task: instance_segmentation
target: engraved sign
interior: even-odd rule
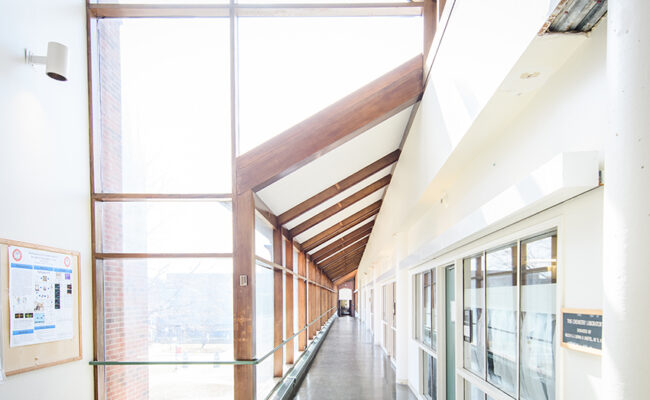
[[[602,350],[602,311],[596,310],[562,309],[562,346],[568,348],[572,349],[600,355]]]

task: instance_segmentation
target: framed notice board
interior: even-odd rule
[[[563,308],[561,318],[561,327],[562,339],[561,346],[571,349],[598,355],[602,355],[602,310],[573,309]]]
[[[81,323],[80,256],[78,252],[10,240],[0,239],[0,312],[2,316],[0,335],[2,339],[2,366],[7,376],[82,359]]]

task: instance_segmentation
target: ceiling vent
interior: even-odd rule
[[[607,0],[561,0],[539,33],[540,35],[548,33],[579,33],[591,31],[593,28],[607,12]]]

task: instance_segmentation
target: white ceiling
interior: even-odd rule
[[[305,200],[338,182],[398,148],[410,116],[411,106],[392,117],[309,163],[257,193],[275,215],[279,215]],[[324,208],[336,203],[332,198]]]

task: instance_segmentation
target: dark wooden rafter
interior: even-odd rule
[[[350,280],[356,277],[356,273],[357,273],[356,269],[352,271],[340,277],[339,277],[335,280],[333,280],[333,285],[337,286]]]
[[[302,243],[302,247],[304,251],[308,252],[329,240],[371,217],[377,214],[380,209],[382,201],[380,200],[368,206],[354,214],[335,224],[334,225]]]
[[[339,251],[351,244],[364,237],[369,236],[374,225],[374,221],[372,221],[351,232],[347,235],[341,238],[321,249],[312,254],[312,260],[317,263],[321,262],[326,258]]]
[[[354,266],[348,270],[350,272],[343,272],[339,273],[337,277],[335,277],[336,280],[342,283],[343,283],[349,280],[349,278],[347,279],[345,279],[345,277],[350,275],[351,274],[356,273],[358,269],[358,265],[357,265],[355,266]]]
[[[291,236],[294,237],[341,211],[386,186],[391,182],[391,175],[387,175],[374,182],[346,198],[319,213],[294,227],[289,231]]]
[[[420,99],[422,93],[423,71],[422,55],[419,55],[404,64],[284,132],[236,158],[236,182],[237,194],[250,190],[258,191],[278,180],[306,164],[410,106]]]
[[[329,275],[341,268],[353,262],[359,263],[365,249],[366,248],[362,248],[356,250],[340,260],[330,265],[326,266],[323,270]]]
[[[378,160],[324,190],[283,213],[277,217],[278,223],[283,225],[340,193],[376,173],[398,161],[400,154],[400,150],[395,150]]]
[[[321,269],[325,269],[329,266],[334,264],[341,260],[345,259],[348,255],[352,254],[360,249],[365,247],[368,242],[368,237],[360,240],[342,250],[331,257],[318,264],[317,264]]]
[[[347,273],[358,268],[360,262],[363,254],[359,254],[359,255],[351,259],[347,262],[342,264],[337,267],[326,272],[331,279],[335,279],[339,276]]]

